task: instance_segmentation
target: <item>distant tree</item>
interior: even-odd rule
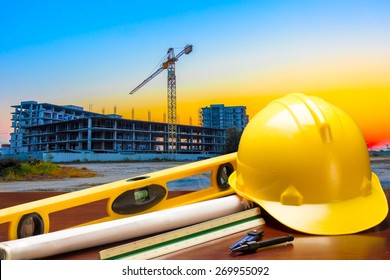
[[[242,133],[242,131],[238,130],[236,126],[235,128],[234,126],[227,129],[226,128],[225,145],[225,153],[228,153],[237,152],[240,140]]]

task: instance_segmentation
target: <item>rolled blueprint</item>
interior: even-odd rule
[[[242,202],[241,198],[235,195],[225,197],[206,201],[159,211],[91,225],[78,227],[15,240],[7,241],[0,243],[0,259],[37,259],[73,251],[111,243],[166,231],[198,223],[228,215],[244,210],[245,206]]]

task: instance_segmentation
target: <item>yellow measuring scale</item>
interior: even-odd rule
[[[8,224],[8,238],[11,240],[50,232],[50,215],[63,210],[103,200],[107,201],[105,210],[108,214],[104,217],[93,220],[76,226],[82,226],[116,219],[170,208],[234,194],[228,183],[228,177],[236,168],[236,153],[220,156],[154,172],[139,176],[110,183],[95,187],[63,194],[35,201],[6,208],[0,210],[0,224]],[[203,189],[168,199],[168,190],[167,183],[206,173],[210,173],[210,184]]]

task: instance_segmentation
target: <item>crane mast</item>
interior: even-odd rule
[[[178,60],[175,57],[173,48],[170,48],[167,54],[168,58],[167,63],[168,61],[167,70],[168,74],[167,75],[167,92],[168,128],[168,151],[173,153],[177,151],[177,120],[176,116],[177,112],[176,105],[176,85],[175,64],[175,60]]]
[[[175,153],[177,150],[177,120],[176,116],[177,112],[176,107],[176,83],[175,64],[178,60],[183,54],[188,54],[192,52],[192,45],[186,45],[185,48],[176,55],[173,48],[169,48],[167,52],[167,58],[165,62],[163,62],[159,69],[158,69],[135,88],[130,92],[130,95],[134,93],[159,74],[164,70],[167,69],[167,94],[168,128],[168,153]]]

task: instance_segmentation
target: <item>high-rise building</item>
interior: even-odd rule
[[[39,125],[42,125],[88,117],[95,116],[102,116],[104,115],[86,111],[81,107],[73,105],[67,105],[63,106],[46,103],[39,103],[36,101],[22,101],[20,105],[10,106],[16,109],[12,114],[12,119],[11,117],[13,131],[10,135],[10,147],[11,153],[25,153],[29,152],[27,146],[26,128]]]
[[[246,106],[226,106],[223,104],[214,104],[209,107],[204,107],[200,109],[200,121],[202,126],[212,128],[226,129],[231,127],[235,127],[241,131],[244,129],[248,122],[248,116],[246,113]]]

